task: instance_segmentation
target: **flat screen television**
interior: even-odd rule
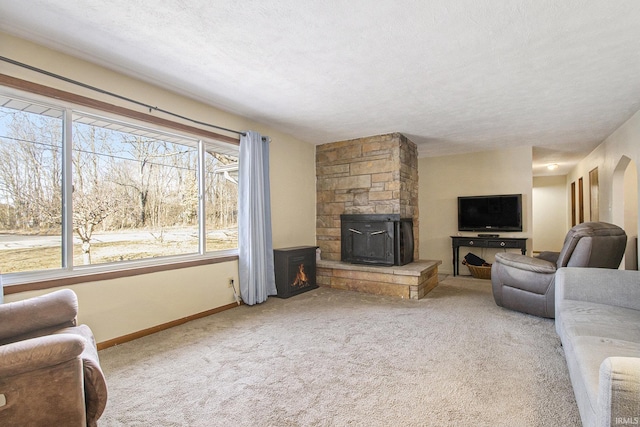
[[[522,194],[509,194],[507,195],[498,195],[470,196],[458,197],[458,231],[522,231]]]

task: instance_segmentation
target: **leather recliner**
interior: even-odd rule
[[[546,318],[555,318],[555,273],[559,267],[584,267],[618,269],[625,251],[627,238],[623,229],[615,225],[603,222],[585,222],[575,226],[567,233],[561,252],[543,252],[535,258],[516,253],[505,252],[496,254],[491,274],[493,296],[497,305],[510,309]]]
[[[37,297],[0,305],[0,426],[95,426],[107,403],[107,388],[105,379],[99,363],[97,348],[92,332],[87,325],[76,325],[78,305],[76,294],[68,288]]]

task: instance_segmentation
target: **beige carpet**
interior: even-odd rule
[[[561,347],[552,321],[510,311],[495,306],[488,280],[446,277],[424,300],[406,300],[321,288],[285,300],[272,297],[261,306],[242,306],[100,352],[101,362],[108,380],[110,398],[99,426],[543,426],[580,426],[579,418]]]

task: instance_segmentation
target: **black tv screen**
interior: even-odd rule
[[[463,197],[458,197],[458,231],[522,231],[522,194],[511,194],[509,195],[467,196]]]

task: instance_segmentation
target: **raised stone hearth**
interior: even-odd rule
[[[420,299],[438,285],[438,266],[442,261],[420,260],[401,266],[376,266],[345,263],[339,261],[321,260],[316,263],[316,281],[319,286],[325,286],[333,288],[356,291],[380,295],[387,295],[410,299]]]

